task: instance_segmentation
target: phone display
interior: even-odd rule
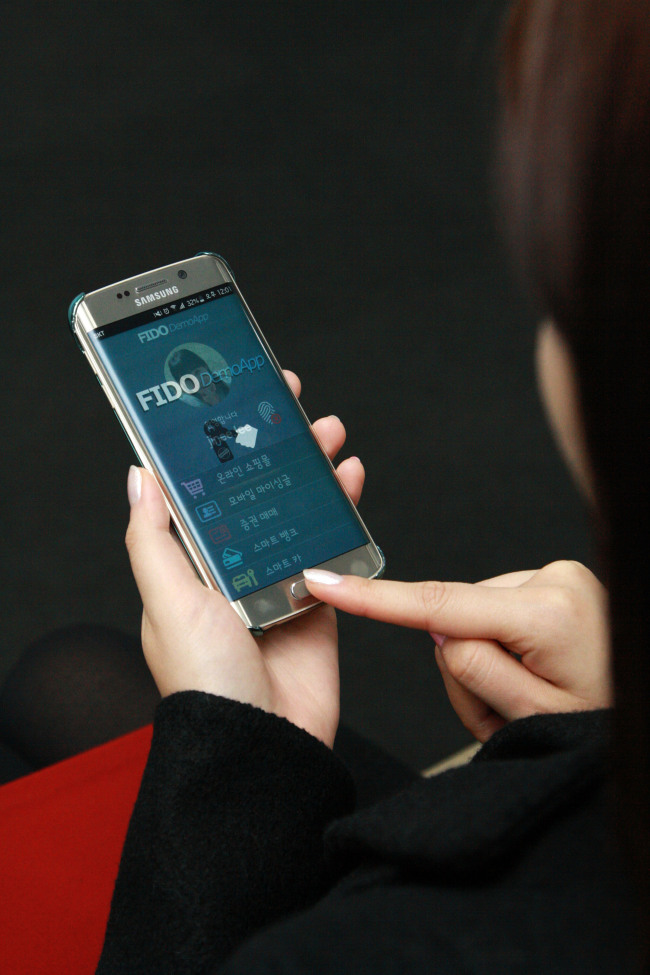
[[[263,618],[265,603],[271,617],[292,615],[314,602],[306,590],[277,586],[299,576],[304,568],[327,564],[351,552],[357,574],[377,575],[383,563],[359,516],[336,479],[274,357],[256,325],[225,264],[207,254],[184,263],[178,275],[165,268],[166,287],[144,287],[123,282],[112,287],[117,309],[132,312],[112,321],[87,321],[83,331],[89,357],[137,452],[161,482],[185,545],[207,584],[215,584],[232,603],[258,604]],[[263,628],[279,619],[255,619],[252,628]],[[206,262],[212,263],[212,283],[206,286]],[[274,595],[272,599],[248,598],[263,591]],[[203,262],[199,274],[193,273],[195,261]],[[83,299],[88,309],[92,306],[91,294]]]

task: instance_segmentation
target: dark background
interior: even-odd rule
[[[562,556],[592,562],[580,504],[551,442],[537,398],[532,359],[535,313],[520,295],[498,236],[491,185],[496,39],[507,4],[501,0],[432,0],[428,2],[200,2],[196,0],[12,4],[5,13],[0,115],[3,121],[2,180],[2,351],[3,637],[0,680],[28,640],[73,621],[96,621],[138,632],[139,602],[122,543],[127,517],[125,481],[131,451],[68,331],[65,312],[72,296],[205,249],[224,254],[281,362],[301,374],[308,415],[339,414],[349,430],[346,452],[361,455],[368,472],[361,512],[387,559],[389,577],[477,580],[507,570],[535,567]],[[340,619],[343,719],[414,766],[422,767],[469,740],[446,701],[429,635],[345,617]]]

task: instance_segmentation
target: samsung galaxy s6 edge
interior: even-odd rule
[[[162,489],[177,532],[204,585],[222,591],[248,628],[257,633],[309,610],[318,602],[307,590],[301,571],[312,566],[372,578],[383,573],[384,560],[309,427],[309,423],[238,288],[228,264],[217,255],[205,253],[78,296],[70,306],[69,321],[75,337],[143,466],[153,473]]]

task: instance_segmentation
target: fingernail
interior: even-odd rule
[[[129,503],[132,506],[139,501],[141,495],[142,479],[140,469],[132,465],[129,470],[127,482],[127,492]]]
[[[327,585],[335,585],[340,583],[343,577],[327,570],[315,569],[304,569],[303,574],[304,578],[309,582]]]
[[[438,634],[431,632],[430,634],[439,649],[442,649],[447,638],[446,636]]]

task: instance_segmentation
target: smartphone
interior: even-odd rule
[[[314,566],[373,579],[384,571],[384,560],[311,430],[309,422],[239,290],[228,264],[216,254],[202,253],[187,260],[150,271],[75,298],[69,308],[69,325],[142,465],[155,476],[162,489],[178,535],[205,586],[222,591],[248,628],[257,634],[309,610],[318,602],[307,590],[301,570]]]

